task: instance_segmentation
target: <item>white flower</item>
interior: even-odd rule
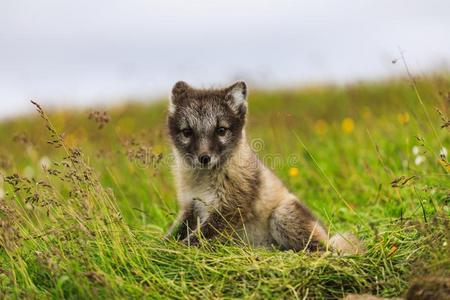
[[[448,245],[447,241],[444,241],[443,244],[444,248],[445,247]]]
[[[1,186],[0,188],[0,200],[3,200],[5,196],[5,192]]]
[[[448,153],[447,149],[444,147],[443,146],[440,150],[440,156],[447,157]]]
[[[43,170],[47,170],[50,169],[52,163],[51,162],[50,158],[49,158],[46,156],[45,156],[41,158],[39,162],[39,167],[43,169]]]
[[[416,156],[415,160],[415,164],[418,165],[422,164],[426,159],[425,156],[419,155],[417,156]]]
[[[415,155],[418,155],[420,150],[418,146],[414,146],[412,149],[412,153]]]

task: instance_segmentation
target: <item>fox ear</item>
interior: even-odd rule
[[[191,88],[186,82],[182,81],[177,81],[179,82],[176,82],[171,91],[170,98],[169,111],[173,112],[175,110],[175,106],[179,104],[180,100],[183,99],[186,94],[188,90],[192,89]]]
[[[245,82],[243,81],[238,81],[228,88],[227,87],[227,91],[226,98],[234,108],[239,108],[243,105],[246,106],[247,102],[247,86]]]

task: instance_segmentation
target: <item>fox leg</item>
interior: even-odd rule
[[[193,204],[187,208],[180,211],[177,218],[171,226],[167,234],[166,233],[166,238],[174,238],[177,240],[182,240],[189,236],[195,229],[197,224],[197,219],[194,212]]]
[[[286,250],[296,250],[294,251],[306,250],[315,251],[324,248],[324,245],[328,239],[326,230],[307,208],[295,198],[293,198],[282,202],[279,206],[275,208],[270,217],[269,222],[269,227],[272,237],[281,249]]]
[[[223,229],[225,221],[223,220],[221,216],[216,213],[213,213],[201,224],[196,229],[193,233],[189,235],[182,241],[187,245],[195,246],[199,244],[199,235],[206,239],[211,239],[216,236],[220,234]]]
[[[207,240],[211,240],[217,238],[228,238],[236,229],[241,227],[243,223],[242,217],[239,213],[235,212],[230,212],[227,210],[218,210],[211,212],[207,218],[200,224],[198,226],[193,233],[186,238],[183,242],[188,245],[198,245],[201,237]]]

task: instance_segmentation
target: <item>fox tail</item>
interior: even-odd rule
[[[356,236],[351,233],[337,233],[329,239],[329,246],[334,250],[342,254],[360,254],[365,252],[366,250],[363,244]]]

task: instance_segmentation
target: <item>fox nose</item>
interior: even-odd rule
[[[198,157],[199,162],[203,165],[207,165],[211,161],[211,157],[210,156],[206,154],[203,154]]]

